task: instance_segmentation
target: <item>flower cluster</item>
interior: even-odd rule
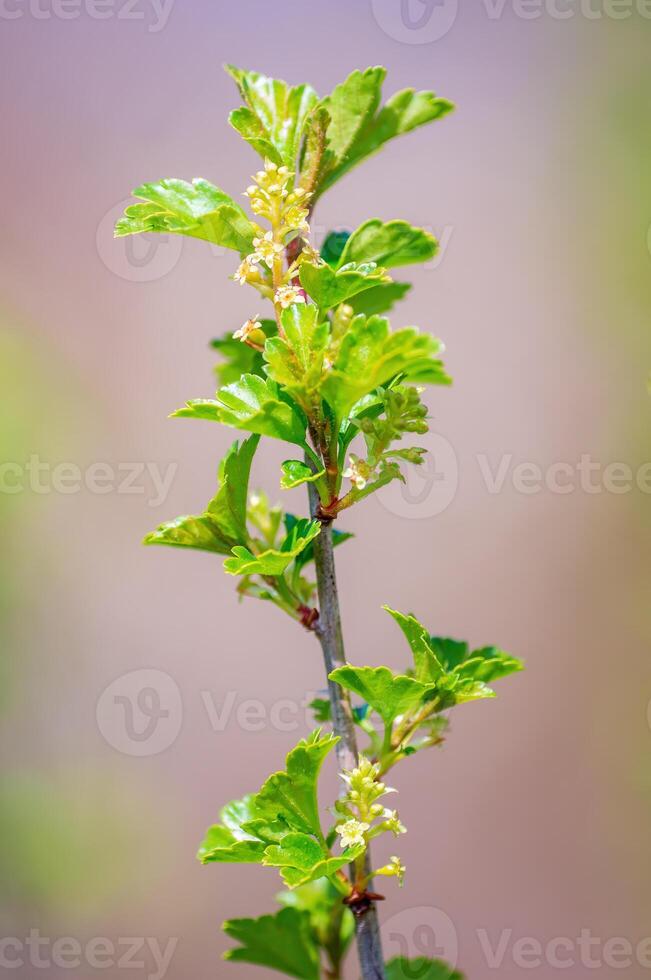
[[[379,802],[380,797],[396,791],[379,781],[379,766],[362,757],[357,768],[342,773],[342,777],[347,785],[347,792],[334,806],[341,819],[334,829],[339,836],[342,849],[358,845],[367,845],[370,840],[385,832],[392,832],[396,837],[406,832],[397,812],[386,807]],[[389,864],[373,873],[377,874],[397,876],[401,882],[405,870],[398,858],[392,857]]]
[[[309,210],[307,206],[310,195],[302,187],[290,188],[294,176],[286,166],[278,166],[267,158],[263,170],[257,172],[245,193],[249,199],[251,208],[256,215],[269,221],[272,229],[265,231],[256,225],[258,233],[253,240],[253,251],[242,260],[233,277],[240,285],[249,284],[255,286],[266,296],[272,299],[278,310],[283,310],[296,303],[306,303],[305,293],[294,281],[297,275],[299,264],[304,261],[319,262],[320,258],[317,252],[304,240],[298,257],[287,269],[283,270],[283,260],[286,248],[293,239],[309,234]],[[238,331],[234,336],[253,346],[248,336]]]

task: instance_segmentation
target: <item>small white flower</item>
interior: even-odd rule
[[[299,230],[309,235],[309,225],[307,219],[309,213],[307,209],[303,208],[299,205],[291,205],[285,212],[283,218],[285,225],[292,230]]]
[[[284,285],[277,288],[274,298],[274,302],[279,305],[283,310],[296,303],[306,303],[305,296],[299,287],[292,285]]]
[[[349,465],[343,473],[344,478],[350,479],[358,490],[362,490],[367,486],[368,479],[372,472],[372,470],[365,461],[352,454],[349,458]]]
[[[369,824],[351,818],[343,823],[336,827],[336,833],[341,836],[341,846],[344,850],[349,847],[365,843],[363,834],[370,829]]]
[[[272,232],[268,230],[262,238],[253,238],[253,245],[255,250],[252,257],[254,261],[263,261],[271,270],[275,258],[284,252],[284,246],[280,243],[274,242]]]
[[[244,343],[248,341],[254,331],[259,331],[260,329],[259,315],[255,315],[253,318],[249,319],[237,330],[233,334],[233,338],[239,340]]]
[[[383,814],[384,818],[387,823],[387,829],[391,831],[396,837],[407,832],[407,830],[400,820],[396,810],[385,809]]]
[[[238,267],[234,275],[234,279],[241,285],[245,285],[256,272],[254,261],[256,260],[255,253],[246,257]]]

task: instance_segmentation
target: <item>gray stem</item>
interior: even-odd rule
[[[320,535],[313,540],[319,602],[318,636],[322,647],[327,676],[335,668],[346,664],[337,588],[331,523],[323,523]],[[385,976],[377,910],[374,902],[370,901],[354,910],[355,914],[356,940],[361,971],[363,980],[384,980]],[[357,765],[358,753],[350,698],[347,691],[328,679],[334,731],[340,738],[336,748],[339,769],[352,769]],[[312,516],[317,514],[318,498],[310,484],[310,501]],[[367,870],[370,870],[370,850],[366,849]],[[351,867],[351,878],[355,875]]]

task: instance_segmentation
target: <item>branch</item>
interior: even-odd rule
[[[322,649],[327,676],[336,668],[346,664],[337,588],[332,536],[332,526],[330,522],[324,522],[320,533],[313,541],[320,612],[318,634]],[[361,971],[363,980],[384,980],[385,976],[377,912],[374,900],[366,892],[358,902],[349,904],[355,916],[356,939]],[[336,747],[339,770],[356,768],[358,755],[350,695],[336,683],[328,680],[329,693],[332,710],[334,732],[341,738]],[[317,516],[319,500],[314,487],[309,486],[310,508],[313,517]],[[366,848],[366,871],[371,873],[370,849]],[[351,867],[351,880],[354,880],[354,869]]]

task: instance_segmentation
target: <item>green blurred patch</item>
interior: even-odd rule
[[[28,908],[42,916],[87,916],[102,910],[127,890],[131,902],[149,893],[152,886],[146,875],[137,874],[138,859],[145,860],[148,851],[161,845],[162,841],[144,840],[138,828],[156,826],[148,807],[145,813],[140,802],[120,778],[119,793],[110,793],[106,776],[76,769],[63,775],[59,772],[50,777],[35,773],[18,773],[5,776],[0,792],[0,878],[3,883],[3,902],[17,911]],[[147,880],[147,892],[137,896],[138,883]],[[139,820],[133,821],[134,807],[141,811]]]

